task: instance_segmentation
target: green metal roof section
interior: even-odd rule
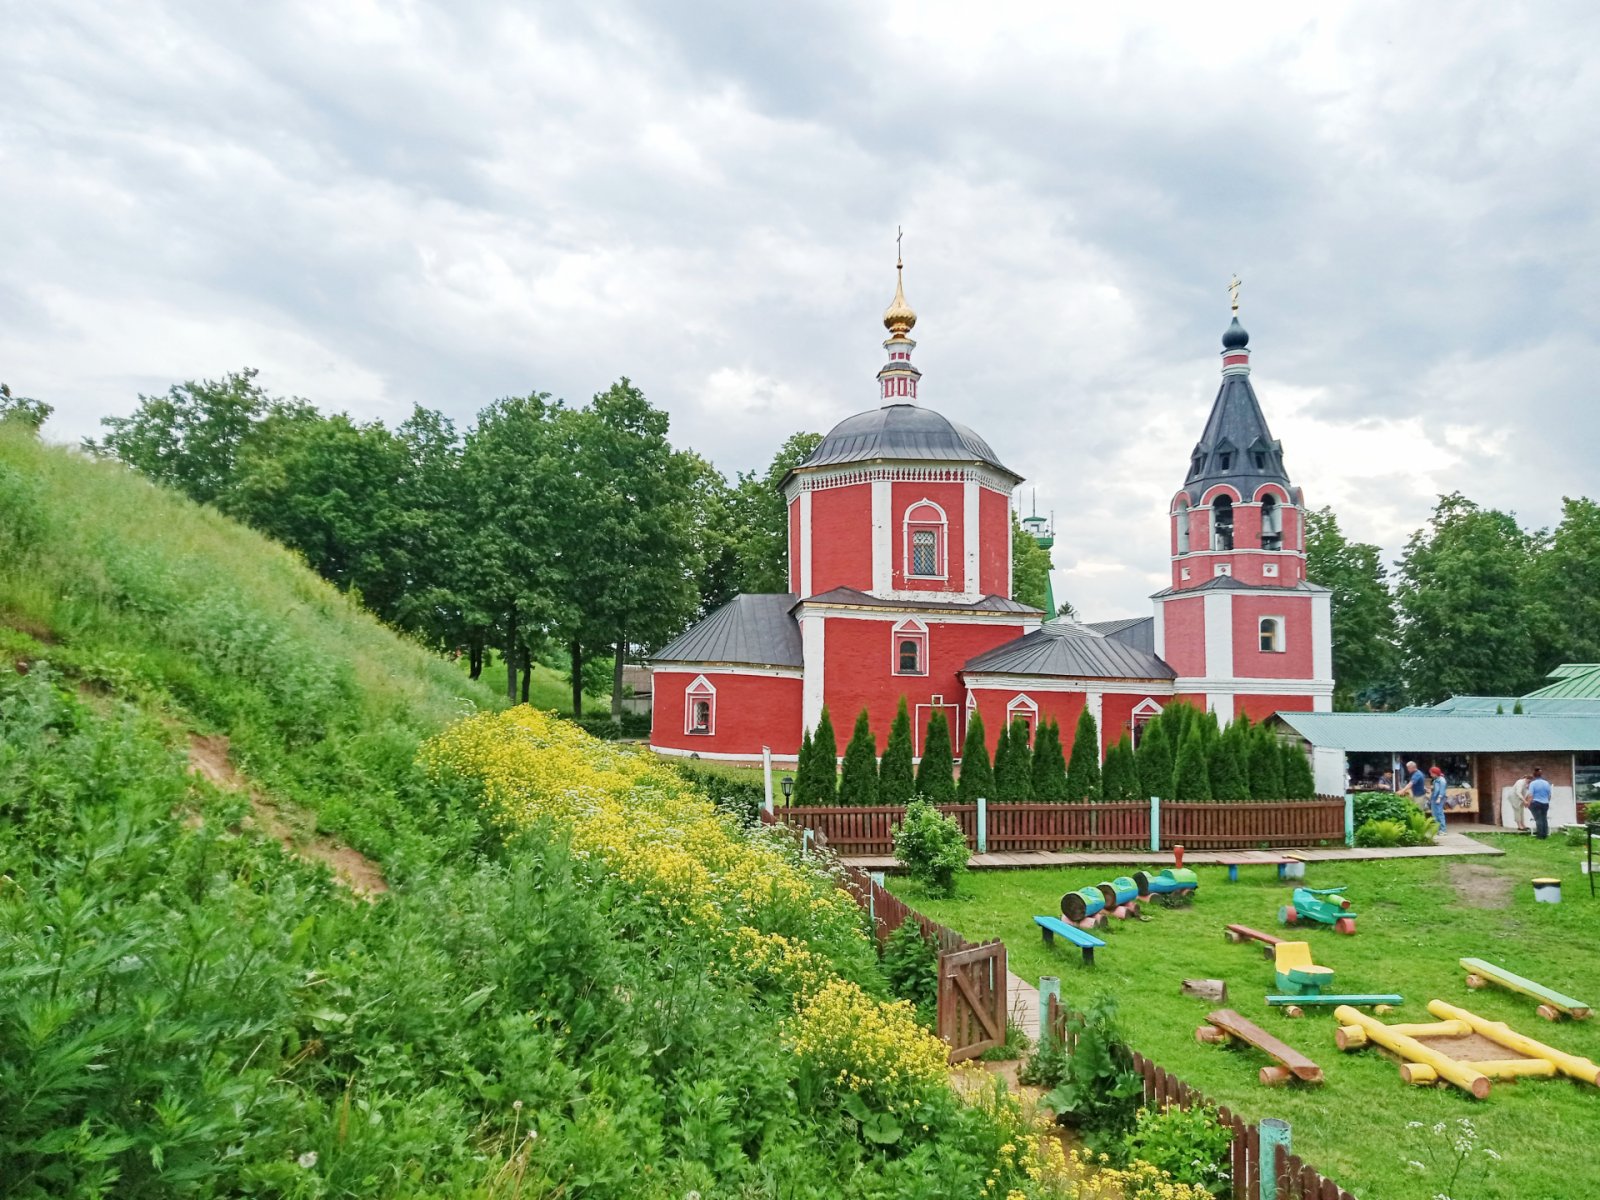
[[[1524,700],[1555,698],[1600,700],[1600,664],[1564,664],[1551,672],[1550,677],[1554,682],[1530,693]]]
[[[1404,713],[1326,713],[1278,712],[1278,719],[1316,747],[1358,752],[1485,753],[1531,752],[1544,753],[1600,750],[1600,709],[1592,716],[1552,715],[1416,715]]]
[[[1497,715],[1578,716],[1600,715],[1600,699],[1541,696],[1529,697],[1487,697],[1465,696],[1452,697],[1433,706],[1412,706],[1399,709],[1394,715],[1422,717],[1492,717]],[[1514,712],[1519,703],[1523,709],[1521,715]]]

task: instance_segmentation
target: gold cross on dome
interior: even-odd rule
[[[1238,278],[1237,273],[1234,273],[1228,285],[1231,299],[1231,307],[1234,314],[1237,314],[1239,310],[1239,292],[1243,282]]]
[[[897,225],[897,234],[896,238],[897,250],[897,266],[902,262],[901,244],[903,236],[903,229]]]

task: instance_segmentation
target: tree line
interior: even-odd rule
[[[321,412],[304,398],[270,396],[249,367],[218,380],[189,381],[139,399],[131,415],[104,418],[104,437],[84,442],[92,453],[115,457],[149,477],[243,521],[301,554],[308,565],[391,625],[440,650],[463,652],[476,679],[492,649],[505,665],[508,698],[526,700],[535,661],[566,661],[574,715],[582,715],[583,693],[605,690],[594,666],[609,667],[613,717],[621,717],[623,664],[660,646],[738,593],[786,591],[788,516],[778,484],[821,440],[815,432],[790,435],[766,467],[726,477],[698,453],[671,445],[668,416],[625,377],[580,407],[538,392],[496,400],[463,431],[441,412],[419,406],[396,427]],[[1016,574],[1043,604],[1050,559],[1014,522]],[[49,407],[7,394],[5,411],[38,427]]]
[[[1560,523],[1552,530],[1523,528],[1513,513],[1480,506],[1458,492],[1440,497],[1426,525],[1411,534],[1390,577],[1378,546],[1347,540],[1330,508],[1306,512],[1307,577],[1331,588],[1336,709],[1389,709],[1405,702],[1431,703],[1455,694],[1518,695],[1538,686],[1561,662],[1600,661],[1600,505],[1587,498],[1564,498]]]
[[[1190,802],[1276,801],[1314,798],[1314,781],[1309,759],[1298,743],[1284,740],[1244,715],[1226,724],[1184,702],[1174,702],[1141,728],[1138,742],[1127,732],[1101,757],[1098,724],[1087,706],[1079,715],[1068,757],[1057,722],[1045,718],[1034,733],[1023,720],[1014,720],[1001,733],[991,760],[981,713],[970,711],[957,773],[948,719],[942,710],[934,709],[924,731],[922,759],[915,761],[908,704],[902,696],[881,759],[867,709],[860,710],[841,761],[830,714],[824,705],[815,729],[804,734],[794,779],[792,803],[803,806],[904,806],[917,796],[937,804],[974,803],[980,798],[996,803],[1134,801],[1151,797]]]

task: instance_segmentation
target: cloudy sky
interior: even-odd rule
[[[625,373],[672,414],[674,437],[730,471],[762,465],[786,436],[873,406],[898,225],[902,226],[925,402],[982,432],[1057,521],[1057,590],[1092,618],[1140,613],[1164,578],[1165,510],[1216,389],[1229,274],[1239,272],[1258,394],[1310,503],[1334,505],[1349,532],[1396,552],[1440,491],[1455,489],[1550,524],[1564,494],[1597,494],[1600,361],[1600,8],[1581,2],[1512,3],[1143,5],[914,3],[349,3],[0,2],[0,248],[0,379],[58,408],[46,434],[72,441],[171,382],[255,365],[269,390],[392,423],[423,402],[464,421],[497,396],[539,389],[581,401]]]

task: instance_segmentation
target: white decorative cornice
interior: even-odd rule
[[[798,468],[785,486],[784,495],[786,503],[801,493],[882,481],[914,483],[976,483],[1010,499],[1015,487],[1014,477],[985,466],[975,464],[878,465],[842,464],[836,467]]]

